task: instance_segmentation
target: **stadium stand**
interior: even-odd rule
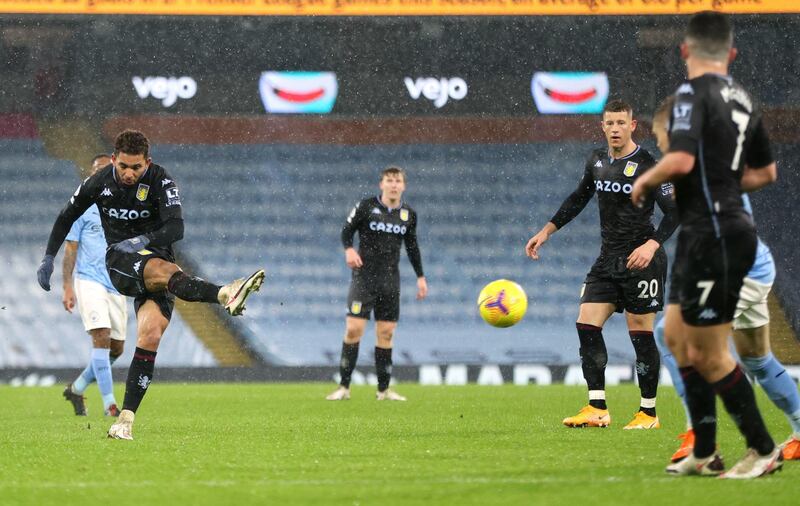
[[[78,183],[74,165],[47,157],[39,141],[25,140],[0,140],[0,218],[0,311],[0,368],[55,367],[82,367],[90,353],[91,341],[83,330],[79,315],[66,313],[61,304],[60,256],[56,259],[57,266],[50,293],[45,292],[37,285],[35,273],[55,216]],[[213,357],[195,337],[176,313],[159,350],[159,364],[175,366],[212,366],[216,363]],[[119,367],[127,367],[135,342],[133,311],[131,303],[128,339],[125,355],[117,362]]]
[[[349,277],[339,240],[340,227],[354,202],[377,192],[378,170],[391,163],[405,167],[409,173],[407,200],[421,215],[419,235],[431,295],[424,303],[414,300],[413,274],[405,258],[400,261],[403,283],[401,322],[396,335],[397,363],[510,363],[521,362],[572,363],[578,360],[574,323],[582,280],[599,249],[599,231],[596,204],[590,204],[583,214],[545,246],[543,260],[535,264],[524,256],[523,247],[533,230],[546,222],[579,180],[589,143],[482,146],[381,146],[359,147],[309,146],[196,146],[156,145],[153,157],[167,168],[181,185],[187,227],[181,250],[200,264],[202,274],[211,279],[227,279],[263,266],[267,269],[266,296],[251,299],[244,323],[261,346],[287,362],[297,364],[335,364],[338,358]],[[511,329],[492,329],[481,321],[475,308],[477,295],[484,284],[501,276],[518,281],[526,290],[531,301],[525,321]],[[606,328],[611,363],[630,363],[633,353],[621,318],[613,318]],[[372,334],[369,330],[363,353],[370,356]]]

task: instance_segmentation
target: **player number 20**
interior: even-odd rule
[[[653,279],[649,281],[643,280],[638,282],[637,286],[641,291],[638,297],[641,298],[655,298],[658,294],[658,288],[659,288],[657,279]]]

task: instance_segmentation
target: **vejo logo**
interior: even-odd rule
[[[407,89],[412,99],[417,100],[422,96],[429,100],[431,100],[436,108],[441,108],[451,99],[459,101],[465,98],[468,92],[468,87],[466,81],[460,77],[446,78],[420,77],[413,79],[409,77],[405,77],[404,81]]]
[[[197,91],[197,82],[192,78],[187,76],[179,77],[180,78],[155,76],[145,77],[133,76],[132,82],[137,93],[141,99],[145,99],[151,96],[162,101],[163,107],[170,107],[176,103],[178,98],[185,99],[190,99],[194,97]]]

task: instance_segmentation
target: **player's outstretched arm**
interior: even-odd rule
[[[525,251],[527,256],[534,260],[539,260],[539,249],[549,238],[553,234],[558,230],[556,226],[552,222],[548,222],[541,230],[532,237],[531,237],[526,245]]]
[[[46,291],[50,291],[50,281],[54,268],[54,260],[57,253],[67,236],[73,224],[94,202],[92,186],[92,177],[85,180],[78,188],[62,211],[58,215],[51,231],[44,256],[37,271],[37,279],[40,286]]]

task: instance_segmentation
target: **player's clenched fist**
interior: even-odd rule
[[[357,251],[353,248],[349,248],[345,250],[345,258],[347,266],[352,269],[357,269],[363,267],[363,262],[360,256]]]

